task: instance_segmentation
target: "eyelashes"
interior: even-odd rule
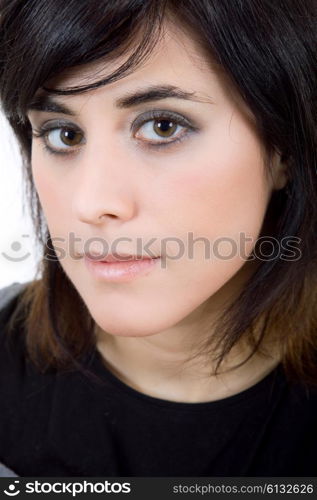
[[[151,149],[160,149],[170,147],[185,140],[192,132],[196,132],[200,129],[188,119],[182,115],[173,111],[159,110],[152,110],[137,117],[130,125],[130,131],[133,137],[141,147]],[[37,129],[32,130],[33,137],[41,139],[42,145],[47,152],[56,155],[64,155],[76,154],[86,142],[84,134],[77,125],[65,120],[50,120]]]
[[[80,146],[85,143],[83,134],[76,126],[69,123],[61,122],[50,122],[45,124],[38,129],[33,130],[32,134],[34,138],[40,138],[44,149],[49,153],[56,155],[68,155],[76,153]],[[74,145],[71,141],[75,141]],[[60,145],[56,144],[60,141]]]

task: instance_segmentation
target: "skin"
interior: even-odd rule
[[[246,263],[261,229],[272,191],[283,187],[287,180],[284,166],[275,158],[273,179],[265,176],[263,147],[256,131],[252,117],[219,75],[214,70],[192,38],[172,27],[167,27],[163,38],[147,61],[129,75],[120,80],[85,94],[58,97],[58,102],[67,104],[77,115],[71,116],[32,110],[28,115],[34,130],[50,120],[61,119],[74,123],[83,132],[84,142],[75,147],[75,153],[62,156],[49,154],[43,147],[43,138],[34,138],[32,150],[32,168],[34,180],[52,238],[65,238],[71,231],[81,240],[76,243],[76,252],[81,253],[88,238],[102,238],[110,244],[120,237],[132,238],[118,244],[117,251],[135,254],[139,252],[136,247],[136,238],[142,238],[144,244],[153,238],[152,253],[162,255],[161,240],[173,237],[184,243],[185,252],[181,258],[173,259],[180,247],[171,241],[166,251],[165,268],[159,265],[150,272],[127,283],[109,283],[93,277],[82,260],[68,256],[60,259],[61,265],[83,299],[96,323],[97,346],[108,368],[130,386],[155,397],[184,402],[210,401],[234,394],[254,384],[269,372],[277,362],[276,357],[266,358],[258,354],[238,370],[209,377],[210,365],[202,357],[186,362],[198,342],[212,333],[212,324],[227,302],[238,293],[246,279],[254,272],[256,263]],[[159,142],[163,139],[153,131],[153,121],[133,134],[128,125],[138,116],[152,109],[170,110],[186,117],[199,130],[187,133],[182,141],[157,150],[146,141]],[[117,109],[115,100],[146,85],[173,85],[198,95],[197,101],[171,98],[137,105],[129,109]],[[187,235],[191,232],[196,239],[203,237],[211,241],[224,236],[239,244],[239,233],[243,232],[253,240],[246,243],[243,257],[237,252],[230,258],[205,258],[205,245],[201,242],[194,244],[194,258],[189,260]],[[87,76],[96,70],[106,75],[118,66],[121,60],[75,69],[50,83],[63,87],[87,83]],[[227,367],[244,358],[247,352],[246,347],[240,343],[223,364]],[[218,248],[221,255],[228,255],[233,247],[224,241]],[[103,248],[97,244],[89,247],[89,251],[102,252]],[[185,131],[181,126],[171,140]],[[67,247],[59,240],[58,249]]]

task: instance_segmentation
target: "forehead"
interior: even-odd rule
[[[198,102],[209,104],[224,104],[239,111],[255,126],[254,116],[225,72],[212,58],[211,54],[196,41],[195,35],[170,23],[165,22],[161,36],[154,48],[141,62],[116,80],[84,93],[64,95],[57,97],[63,102],[71,99],[72,103],[79,106],[90,96],[102,96],[102,100],[107,98],[111,104],[120,101],[121,95],[129,98],[129,94],[135,94],[154,87],[175,87],[189,94],[193,94]],[[93,84],[107,78],[119,69],[129,58],[133,52],[130,48],[123,56],[105,60],[98,60],[89,64],[70,68],[58,76],[46,82],[45,87],[59,89],[69,89]],[[41,88],[34,97],[42,94]]]
[[[128,73],[124,73],[119,79],[111,83],[107,83],[107,89],[108,93],[113,89],[133,86],[157,83],[168,84],[168,83],[180,86],[186,85],[187,90],[195,92],[199,88],[201,92],[206,94],[206,99],[210,94],[212,84],[216,84],[217,74],[213,67],[211,59],[191,36],[184,31],[170,24],[165,23],[162,34],[154,48],[140,63],[132,68]],[[68,88],[88,85],[107,77],[119,69],[129,58],[133,54],[131,49],[124,55],[113,59],[99,60],[89,64],[70,68],[60,75],[49,80],[44,86],[51,88]]]

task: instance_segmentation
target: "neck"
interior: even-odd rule
[[[251,351],[241,345],[234,347],[221,366],[217,375],[213,374],[215,366],[207,356],[192,356],[191,343],[192,336],[182,335],[178,330],[178,335],[174,335],[170,330],[154,335],[142,337],[127,337],[111,335],[97,328],[97,348],[101,355],[107,369],[123,382],[138,391],[156,398],[181,402],[200,402],[211,401],[228,397],[244,390],[255,384],[268,374],[278,363],[280,358],[275,354],[269,356],[257,353],[240,367],[231,369],[245,359]]]

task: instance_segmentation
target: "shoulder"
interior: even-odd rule
[[[0,334],[1,340],[4,338],[7,325],[19,301],[19,299],[22,293],[27,287],[28,283],[15,282],[0,289]]]
[[[3,370],[7,368],[7,364],[10,358],[12,358],[12,351],[21,354],[24,350],[24,340],[22,324],[20,323],[20,319],[16,322],[15,313],[20,302],[20,299],[23,292],[27,287],[30,282],[23,283],[15,282],[0,289],[0,350],[1,374],[3,374]],[[15,320],[13,326],[11,324],[11,319]]]
[[[1,310],[6,307],[6,306],[11,300],[19,295],[26,287],[28,283],[25,283],[15,282],[13,283],[0,289],[0,310]]]

